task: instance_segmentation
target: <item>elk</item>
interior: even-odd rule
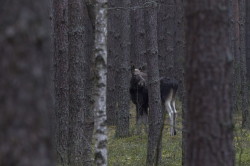
[[[136,106],[136,120],[137,124],[143,122],[147,121],[148,110],[149,104],[148,98],[147,79],[147,74],[143,72],[139,69],[136,69],[133,65],[131,68],[131,72],[132,76],[130,82],[130,96],[132,101]],[[171,136],[176,135],[176,128],[175,130],[177,112],[175,106],[175,98],[178,87],[178,81],[172,78],[166,77],[162,77],[164,78],[160,78],[160,91],[162,107],[164,110],[164,115],[167,111],[170,119],[170,134]]]

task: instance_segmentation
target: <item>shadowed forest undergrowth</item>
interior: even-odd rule
[[[146,162],[147,150],[147,135],[144,130],[141,134],[137,134],[137,130],[135,126],[135,109],[136,108],[132,107],[131,112],[131,119],[130,123],[131,125],[130,130],[131,136],[126,138],[115,138],[115,127],[109,127],[108,154],[109,159],[108,160],[110,166],[144,166]],[[177,106],[178,115],[177,128],[177,136],[170,136],[169,131],[169,121],[168,116],[165,124],[163,134],[162,155],[161,166],[181,166],[182,160],[182,145],[181,122],[181,105],[178,101]],[[235,130],[234,135],[235,135],[234,142],[236,154],[236,166],[250,166],[250,132],[246,130],[242,130],[240,127],[241,121],[241,117],[237,114],[234,115],[235,126]]]

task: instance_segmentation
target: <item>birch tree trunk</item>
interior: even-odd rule
[[[95,119],[95,134],[94,132],[95,138],[95,165],[100,166],[107,166],[107,128],[106,119],[107,121],[106,112],[106,96],[107,74],[107,8],[107,0],[96,0],[95,7],[96,16],[95,25],[95,46],[94,50],[95,74],[95,90],[94,95],[95,101],[94,105]]]

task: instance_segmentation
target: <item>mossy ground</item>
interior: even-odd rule
[[[115,138],[115,127],[109,127],[109,136],[108,151],[109,155],[108,160],[110,166],[144,166],[146,161],[147,151],[147,136],[146,131],[136,135],[134,108],[132,108],[131,111],[132,116],[131,121],[131,126],[130,130],[131,136],[126,138]],[[168,121],[167,121],[164,128],[162,150],[162,159],[161,166],[181,166],[182,158],[181,135],[181,131],[178,132],[176,136],[170,136],[169,131],[169,125],[167,125]],[[250,166],[250,131],[240,129],[240,117],[236,114],[234,115],[235,127],[235,137],[234,142],[236,154],[236,166]],[[181,114],[178,117],[178,128],[181,129]],[[177,109],[181,111],[181,104],[177,102]]]

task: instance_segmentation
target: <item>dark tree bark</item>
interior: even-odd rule
[[[145,41],[145,35],[144,16],[144,8],[136,8],[144,6],[145,0],[134,0],[132,1],[131,2],[131,6],[135,8],[134,10],[131,10],[131,35],[131,58],[132,66],[133,64],[136,68],[145,67],[146,65],[146,59],[145,52],[146,54]]]
[[[175,33],[175,4],[174,0],[158,0],[159,5],[158,14],[158,32],[157,30],[158,36],[159,57],[159,66],[160,76],[165,77],[163,76],[167,76],[172,77],[174,72],[174,51],[175,39],[174,41]]]
[[[92,115],[90,107],[89,100],[90,96],[88,88],[88,83],[89,79],[87,78],[89,75],[87,71],[89,68],[90,61],[88,57],[91,53],[91,40],[89,34],[89,30],[90,22],[86,22],[87,10],[84,1],[80,0],[73,0],[68,2],[69,24],[69,89],[69,131],[68,144],[69,148],[68,153],[69,165],[74,166],[91,165],[91,144],[93,124],[93,119],[91,120]]]
[[[67,153],[68,147],[68,120],[69,116],[68,107],[69,107],[68,102],[68,26],[68,19],[67,15],[68,9],[68,1],[66,0],[60,1],[62,0],[53,0],[53,17],[54,39],[54,77],[55,99],[55,116],[56,120],[55,125],[56,125],[55,130],[55,141],[56,145],[55,145],[57,156],[57,163],[60,165],[64,165],[68,163]]]
[[[120,29],[119,18],[120,11],[118,10],[109,10],[108,15],[108,51],[107,66],[108,64],[107,73],[107,121],[108,125],[116,125],[117,121],[117,93],[118,93],[116,85],[117,85],[116,80],[117,75],[116,69],[117,71],[118,61],[117,61],[120,51],[116,50],[120,48],[116,45],[119,43],[120,37]],[[117,0],[109,0],[107,5],[111,8],[113,8],[117,7]]]
[[[93,1],[91,1],[91,10],[89,10],[88,5],[88,0],[83,0],[83,23],[85,30],[83,33],[83,51],[84,49],[83,66],[82,72],[83,86],[85,92],[84,95],[84,125],[85,138],[86,137],[88,142],[88,146],[91,144],[93,136],[94,124],[94,112],[92,106],[93,101],[94,103],[93,95],[92,97],[94,86],[94,73],[93,69],[94,61],[93,55],[94,41],[94,30],[95,26],[94,25],[95,17],[94,12]]]
[[[145,15],[144,20],[145,18],[146,40],[146,46],[147,50],[146,55],[147,55],[148,77],[148,85],[149,107],[149,130],[148,139],[147,156],[147,160],[146,165],[150,166],[154,165],[156,166],[159,164],[160,154],[161,140],[163,125],[163,113],[161,109],[160,85],[158,62],[158,55],[157,32],[157,8],[154,3],[149,5],[145,11]]]
[[[184,84],[185,86],[184,77],[184,69],[185,49],[185,28],[186,24],[184,14],[184,4],[183,0],[175,0],[175,38],[174,57],[174,75],[179,81],[178,91],[179,99],[181,100],[182,104],[182,114],[181,112],[182,118],[182,128],[183,126],[182,135],[182,165],[184,165],[185,151],[185,146],[186,142],[185,138],[186,138],[185,126],[186,126],[185,122],[186,102],[185,91]]]
[[[187,24],[187,44],[188,42],[186,62],[187,64],[186,70],[187,102],[187,112],[186,116],[187,122],[187,138],[185,162],[185,166],[212,166],[234,166],[233,140],[233,136],[232,113],[230,107],[230,82],[232,61],[232,57],[230,53],[230,49],[228,45],[229,41],[228,26],[228,2],[225,0],[187,0],[186,12]]]
[[[240,28],[239,19],[240,15],[239,8],[239,0],[233,0],[233,7],[234,23],[235,28],[234,26],[235,35],[234,33],[235,36],[234,41],[235,41],[234,44],[234,53],[235,60],[234,64],[235,62],[236,71],[239,77],[240,77],[240,63],[239,65],[240,61],[240,56],[236,56],[239,55],[240,55]]]
[[[175,44],[174,45],[174,69],[173,68],[174,73],[173,74],[176,79],[180,81],[179,87],[178,89],[178,93],[181,101],[183,101],[183,92],[184,68],[184,64],[183,66],[184,61],[184,57],[185,41],[185,29],[184,10],[184,4],[183,0],[175,0],[175,19],[174,28],[175,32],[174,39]]]
[[[238,111],[241,109],[237,106],[240,106],[240,102],[239,101],[240,97],[241,85],[241,64],[240,45],[240,36],[239,11],[239,1],[237,0],[233,0],[233,13],[234,21],[233,19],[234,29],[234,43],[233,41],[234,46],[233,50],[234,50],[233,54],[234,52],[233,75],[233,91],[232,93],[234,105],[233,106],[233,112]]]
[[[235,65],[236,63],[235,56],[237,56],[236,53],[235,42],[236,44],[236,19],[235,10],[234,8],[236,7],[234,2],[238,0],[230,0],[229,3],[229,39],[229,44],[231,55],[233,60],[232,67],[232,73],[230,79],[231,92],[230,98],[232,105],[231,103],[231,108],[230,108],[232,113],[236,111],[237,109],[237,103],[238,105],[237,96],[237,89],[235,77],[236,71]]]
[[[232,55],[234,56],[234,43],[235,33],[235,29],[234,20],[235,22],[234,18],[235,19],[233,4],[235,4],[232,2],[236,0],[229,0],[229,23],[230,27],[229,30],[230,38],[229,42],[230,41],[229,43]]]
[[[107,71],[108,69],[107,76],[107,124],[110,125],[116,125],[117,123],[117,93],[118,93],[116,85],[117,84],[116,79],[116,70],[117,62],[115,59],[111,50],[113,50],[113,49],[109,47],[111,42],[109,40],[108,45],[108,61],[107,59],[108,66]],[[111,46],[112,47],[115,45]],[[108,18],[110,18],[109,16]]]
[[[240,30],[240,52],[241,60],[240,58],[241,74],[241,102],[242,120],[242,127],[245,128],[247,127],[247,123],[249,123],[248,118],[249,114],[248,107],[248,93],[247,76],[246,57],[246,23],[245,25],[246,19],[245,21],[246,15],[246,1],[244,0],[239,0],[240,22],[239,20]]]
[[[246,62],[247,66],[246,64],[247,68],[247,81],[249,85],[250,81],[250,1],[247,0],[246,3]]]
[[[51,86],[51,63],[49,31],[49,21],[48,16],[49,10],[48,1],[36,1],[28,0],[16,1],[12,0],[7,2],[0,13],[0,50],[1,54],[0,59],[0,75],[1,79],[0,84],[1,89],[0,94],[0,106],[1,110],[0,121],[0,165],[7,166],[50,166],[54,165],[52,161],[51,116],[52,109]]]
[[[116,135],[118,137],[125,137],[129,135],[129,103],[130,105],[129,90],[130,81],[129,79],[130,69],[129,65],[130,45],[130,10],[121,10],[121,20],[120,24],[121,28],[121,41],[120,45],[121,49],[121,53],[118,57],[118,65],[119,63],[118,69],[117,80],[118,94],[117,96],[118,100],[117,104],[118,104],[117,122]],[[121,7],[122,7],[126,8],[130,6],[130,0],[121,0],[120,3]]]
[[[145,37],[146,37],[145,29],[144,14],[145,8],[141,8],[146,6],[145,5],[146,0],[132,0],[131,3],[132,8],[130,16],[131,20],[131,31],[130,35],[131,39],[130,61],[130,65],[142,70],[147,70],[146,53]],[[144,124],[147,125],[147,114],[143,115],[140,119],[138,112],[137,114],[136,112],[136,117],[132,117],[136,119],[136,121],[137,133],[141,133],[142,127]],[[137,108],[134,110],[137,112]]]
[[[229,33],[230,37],[229,44],[232,56],[234,60],[232,67],[233,68],[231,78],[231,86],[233,87],[232,89],[231,98],[232,104],[231,108],[233,112],[237,109],[237,100],[236,95],[237,97],[237,91],[235,77],[235,55],[235,44],[236,32],[235,19],[236,19],[234,11],[235,3],[233,3],[237,0],[230,0],[229,3]]]
[[[247,78],[247,84],[248,100],[249,98],[249,91],[250,85],[249,87],[250,79],[250,1],[247,0],[246,3],[246,24],[245,28],[246,27],[245,31],[246,39],[246,62]],[[250,128],[250,117],[249,112],[247,112],[246,117],[246,123],[247,121],[246,127],[249,128]]]
[[[181,116],[182,120],[182,166],[185,165],[186,152],[187,140],[187,97],[188,97],[186,93],[186,82],[184,78],[183,82],[183,86],[182,101],[182,118]]]

